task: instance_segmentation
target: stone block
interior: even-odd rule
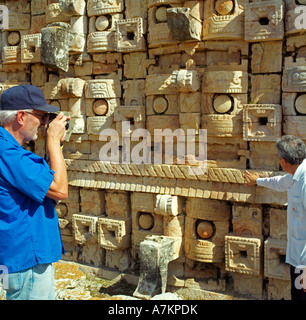
[[[243,114],[243,136],[244,140],[251,141],[274,141],[281,136],[282,132],[282,107],[279,105],[244,105]]]
[[[265,276],[270,278],[286,280],[290,280],[290,266],[285,262],[286,258],[286,254],[287,240],[279,240],[268,238],[264,244],[264,272]]]
[[[305,79],[306,71],[306,67],[304,66],[296,66],[298,67],[289,68],[285,68],[283,76],[282,88],[284,92],[305,92],[306,90],[306,83]]]
[[[35,64],[31,65],[31,81],[33,85],[41,87],[42,86],[47,82],[47,75],[46,68],[40,64]]]
[[[197,261],[208,263],[215,263],[224,261],[224,241],[217,242],[213,239],[209,240],[197,239],[192,239],[185,236],[184,251],[186,257],[192,260]],[[223,237],[226,233],[226,230],[223,235]],[[225,224],[219,222],[218,224]],[[188,223],[187,221],[186,219],[186,223]]]
[[[75,0],[69,1],[63,0],[59,0],[59,4],[64,14],[70,16],[81,16],[86,14],[86,4],[85,0]]]
[[[126,78],[145,78],[147,74],[146,62],[147,58],[147,57],[146,53],[142,52],[132,52],[124,55],[123,60],[124,58],[124,74]]]
[[[284,93],[282,94],[282,98],[283,114],[286,116],[295,116],[300,115],[304,116],[306,113],[306,94],[302,93],[298,93],[296,92],[294,93]]]
[[[158,95],[177,94],[178,92],[177,88],[173,85],[172,80],[172,74],[155,74],[153,75],[148,75],[146,78],[146,94],[147,96],[154,95]]]
[[[119,80],[109,79],[96,79],[94,80],[89,80],[86,82],[85,89],[85,97],[88,98],[98,99],[119,98],[121,97],[121,87],[120,82]]]
[[[281,94],[281,76],[277,74],[265,74],[261,75],[251,75],[251,104],[280,104]]]
[[[262,271],[262,263],[261,256],[262,246],[262,242],[261,238],[253,237],[246,237],[231,235],[227,235],[225,238],[225,269],[228,271],[254,275],[260,275]]]
[[[248,3],[245,4],[245,40],[247,41],[282,40],[284,36],[284,4],[282,0],[274,0],[261,2],[263,1]]]
[[[196,40],[201,41],[201,29],[202,27],[200,19],[196,19],[195,17],[191,15],[191,8],[168,8],[167,11],[167,20],[171,33],[173,39],[181,41]]]
[[[251,274],[253,275],[246,274],[236,273],[233,275],[234,279],[234,291],[240,295],[245,295],[249,300],[251,297],[254,299],[262,300],[263,298],[264,283],[262,275],[257,275]]]
[[[281,168],[280,167],[277,155],[277,149],[275,145],[275,142],[261,141],[251,141],[249,142],[250,146],[250,152],[249,159],[250,169],[274,170],[278,170]]]
[[[188,130],[194,130],[194,131],[196,135],[199,134],[200,125],[201,121],[201,114],[199,113],[181,113],[179,114],[180,128],[182,128],[184,130],[185,134],[188,134]]]
[[[201,122],[201,128],[207,130],[207,136],[218,137],[242,137],[243,131],[243,124],[242,113],[236,115],[220,114],[202,115]]]
[[[106,250],[105,255],[105,266],[109,268],[118,270],[122,272],[126,271],[129,267],[130,265],[130,261],[129,254],[128,250]]]
[[[286,240],[287,238],[287,210],[285,209],[281,209],[271,208],[269,209],[270,227],[270,237],[273,239]]]
[[[87,117],[87,133],[89,134],[96,135],[100,135],[102,131],[102,130],[109,129],[113,129],[112,124],[113,126],[113,117],[98,116],[96,117]]]
[[[45,12],[46,20],[46,24],[51,24],[57,22],[65,22],[69,23],[70,21],[70,17],[69,15],[65,15],[63,11],[63,7],[61,6],[59,2],[57,3],[50,3],[46,8],[46,14]]]
[[[21,63],[21,47],[20,45],[18,46],[6,46],[2,48],[2,63],[5,64],[16,64]]]
[[[147,106],[146,111],[147,116],[151,115],[178,115],[179,113],[179,95],[175,94],[171,94],[173,95],[153,95],[147,96],[146,101]]]
[[[41,29],[41,58],[42,64],[47,66],[51,68],[58,69],[67,72],[69,68],[69,33],[70,25],[63,22],[55,23],[49,25],[45,28]]]
[[[31,34],[29,35],[25,35],[21,36],[21,62],[24,63],[36,63],[41,62],[41,34]]]
[[[111,218],[106,217],[104,218],[99,218],[97,223],[98,233],[98,237],[99,245],[103,248],[109,250],[116,250],[120,249],[121,250],[128,249],[130,246],[131,236],[130,238],[131,226],[131,219]]]
[[[147,129],[150,133],[152,138],[153,136],[154,138],[154,132],[156,133],[155,129],[156,130],[160,130],[165,131],[165,129],[170,129],[169,134],[173,133],[176,129],[180,128],[179,120],[179,116],[158,115],[150,115],[152,116],[147,116],[147,122],[146,120],[147,125]]]
[[[267,286],[268,301],[269,300],[291,300],[291,282],[292,281],[269,278],[269,282]]]
[[[96,235],[97,231],[97,225],[98,217],[96,216],[78,214],[74,214],[72,217],[72,225],[74,236],[74,241],[79,244],[84,244]]]
[[[30,29],[31,18],[30,14],[25,13],[21,13],[13,12],[9,11],[8,28],[2,28],[6,31],[12,31],[16,30],[17,31],[22,30],[26,30]]]
[[[177,257],[174,253],[174,248],[175,240],[164,236],[149,236],[140,245],[140,276],[138,285],[133,295],[140,298],[148,300],[152,298],[155,295],[161,293],[165,293],[167,284],[168,265],[170,261],[177,259]]]
[[[104,15],[112,13],[122,12],[124,8],[124,0],[117,0],[109,2],[109,1],[106,2],[102,0],[88,0],[87,7],[88,16],[94,16]]]
[[[156,200],[156,205],[155,210],[154,210],[156,214],[159,214],[163,216],[177,216],[179,212],[178,196],[164,195],[157,195]]]
[[[145,122],[145,106],[138,105],[136,106],[131,105],[127,105],[125,106],[117,107],[114,111],[114,121],[119,122],[126,121],[130,121],[132,125],[134,125],[139,122]]]
[[[204,74],[202,84],[202,92],[209,93],[247,93],[248,89],[248,75],[246,71],[238,70],[241,68],[237,65],[233,64],[231,67],[223,66],[224,67],[219,66],[215,68],[209,67]],[[245,69],[245,62],[243,65],[243,69]],[[220,69],[218,70],[212,70],[214,69]],[[231,69],[233,70],[226,70]]]
[[[86,44],[87,26],[88,22],[87,21],[87,16],[73,16],[75,17],[71,17],[70,27],[69,42],[69,51],[72,53],[80,53],[84,52]]]
[[[179,41],[172,38],[170,29],[167,22],[167,18],[166,9],[173,7],[173,3],[168,6],[163,5],[159,7],[153,7],[148,9],[148,47],[159,47],[163,45],[170,45],[178,42]]]
[[[63,98],[80,98],[82,97],[84,92],[85,80],[84,80],[80,78],[66,78],[60,80],[57,85],[60,95]]]
[[[262,223],[263,215],[261,206],[257,206],[253,205],[249,206],[234,204],[232,208],[233,216],[232,221],[234,234],[238,235],[247,236],[262,236]]]
[[[156,199],[156,195],[151,193],[145,193],[137,192],[133,192],[131,196],[131,203],[133,210],[137,211],[146,212],[154,212],[155,208]]]
[[[306,116],[285,116],[284,119],[283,130],[284,134],[287,134],[294,135],[300,138],[300,139],[304,139],[306,134]]]
[[[186,204],[186,215],[195,219],[207,220],[222,221],[229,221],[231,212],[231,207],[224,201],[205,199],[192,198],[188,198]]]
[[[196,71],[192,70],[174,70],[171,76],[171,81],[172,85],[176,88],[178,92],[186,92],[184,93],[191,92],[197,92],[200,88],[200,82],[199,75]]]
[[[105,199],[106,215],[111,218],[120,218],[125,219],[130,217],[131,215],[130,202],[129,194],[125,192],[121,192],[108,191],[105,195]]]
[[[197,211],[192,214],[197,217],[190,217],[187,215],[185,219],[185,244],[184,246],[185,256],[191,260],[209,263],[221,262],[224,261],[224,238],[229,230],[229,222],[222,219],[222,213],[214,219],[209,213],[206,215]],[[200,216],[202,218],[195,218]],[[209,207],[207,207],[207,212]]]
[[[87,41],[87,50],[89,53],[93,53],[109,51],[115,51],[115,44],[116,46],[115,39],[115,32],[113,31],[99,31],[95,32],[92,32],[88,34]]]
[[[144,106],[146,103],[146,99],[144,91],[145,89],[145,80],[128,80],[123,83],[124,94],[123,92],[123,96],[124,100],[126,106]]]
[[[196,92],[194,93],[180,93],[179,100],[179,106],[180,114],[183,113],[198,113],[200,112],[201,100],[201,96],[200,92]]]
[[[228,114],[233,115],[238,114],[243,110],[243,105],[247,103],[247,94],[229,94],[207,93],[203,93],[201,96],[201,112],[204,114]]]
[[[144,35],[142,18],[132,18],[134,19],[118,20],[116,22],[116,26],[115,41],[116,51],[119,52],[143,51],[147,48],[146,47]]]
[[[243,17],[243,3],[239,0],[227,1],[223,2],[211,0],[205,1],[204,6],[203,34],[202,36],[204,40],[225,40],[232,39],[234,40],[243,39],[244,32]]]
[[[283,45],[281,41],[276,41],[274,42],[265,42],[253,43],[251,48],[252,52],[252,56],[251,63],[252,73],[262,73],[277,72],[281,72],[282,68],[282,45]]]
[[[105,212],[105,191],[88,190],[84,188],[80,190],[80,201],[81,209],[82,213],[91,213],[92,215],[99,216],[104,214]]]

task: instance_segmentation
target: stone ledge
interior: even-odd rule
[[[134,192],[141,192],[159,194],[166,194],[185,197],[189,197],[253,203],[261,203],[281,205],[286,205],[286,193],[278,193],[270,189],[257,186],[248,186],[244,185],[245,181],[243,175],[245,170],[231,169],[224,169],[208,168],[205,175],[201,181],[197,175],[195,179],[190,179],[186,176],[182,177],[171,176],[168,172],[172,172],[179,170],[180,166],[170,165],[145,165],[125,164],[117,165],[95,161],[73,160],[66,160],[69,185],[76,187],[92,188]],[[261,176],[272,176],[278,172],[256,171]]]

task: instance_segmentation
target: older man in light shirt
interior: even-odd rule
[[[290,265],[291,285],[291,292],[292,300],[306,300],[306,279],[303,286],[300,282],[305,276],[306,272],[305,270],[302,278],[300,274],[306,267],[306,159],[306,147],[302,140],[290,135],[286,135],[279,139],[276,144],[278,151],[279,162],[282,168],[288,174],[267,178],[260,178],[256,175],[246,171],[245,175],[248,180],[248,185],[256,185],[269,188],[279,192],[287,191],[287,241],[286,262]]]

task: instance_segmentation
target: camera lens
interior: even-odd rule
[[[65,130],[67,131],[69,128],[69,121],[67,118],[66,123]]]

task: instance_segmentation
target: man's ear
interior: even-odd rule
[[[17,115],[16,116],[17,123],[20,125],[23,125],[25,121],[26,113],[25,111],[18,111]]]

